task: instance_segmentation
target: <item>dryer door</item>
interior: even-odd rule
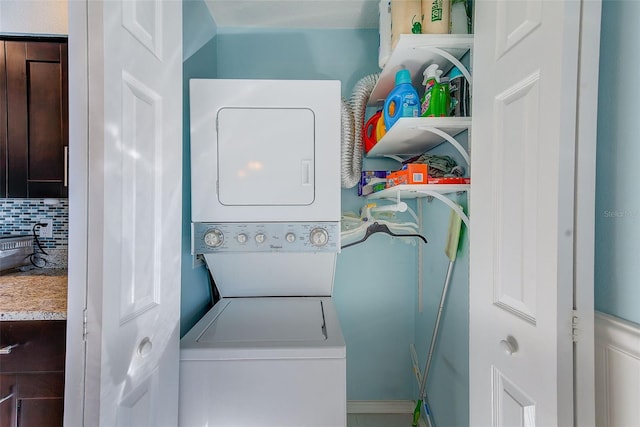
[[[310,205],[314,199],[314,114],[309,108],[221,108],[218,113],[218,199],[221,204],[227,206],[258,206],[262,205],[283,206]],[[272,143],[277,140],[277,147]]]
[[[199,79],[191,79],[190,90],[191,212],[192,222],[272,222],[339,221],[341,212],[340,167],[341,102],[339,81]]]

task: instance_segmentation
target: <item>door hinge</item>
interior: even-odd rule
[[[577,343],[579,338],[579,331],[580,321],[577,310],[572,310],[571,317],[571,327],[572,341],[573,343]]]
[[[83,311],[83,341],[86,341],[86,339],[88,332],[87,333],[88,327],[88,322],[87,309],[86,307]]]

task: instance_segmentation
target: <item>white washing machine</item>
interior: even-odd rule
[[[192,253],[203,254],[222,298],[181,340],[180,385],[180,426],[296,426],[346,427],[346,347],[331,297],[337,256],[340,246],[340,85],[339,81],[203,80],[190,81],[192,206]]]

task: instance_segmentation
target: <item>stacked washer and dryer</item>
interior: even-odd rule
[[[346,426],[346,348],[331,296],[337,255],[340,248],[340,111],[341,93],[339,81],[311,81],[196,79],[190,81],[192,210],[192,253],[203,255],[221,296],[221,300],[181,339],[180,384],[180,426],[278,426]]]

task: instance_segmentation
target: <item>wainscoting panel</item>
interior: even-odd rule
[[[595,365],[596,387],[596,426],[601,427],[631,427],[640,426],[640,325],[630,322],[602,313],[596,312],[595,319]]]

